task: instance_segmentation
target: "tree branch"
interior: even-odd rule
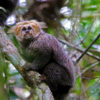
[[[50,90],[46,84],[41,82],[41,77],[40,79],[41,75],[39,73],[32,71],[26,71],[24,68],[25,64],[26,66],[26,61],[23,60],[23,59],[19,54],[16,48],[11,41],[7,36],[4,31],[2,27],[0,27],[0,49],[5,55],[11,63],[12,63],[22,76],[28,85],[33,89],[34,89],[35,93],[37,93],[38,97],[39,98],[33,100],[54,100],[52,94]],[[38,89],[42,92],[40,93],[36,92],[37,88]]]
[[[82,53],[84,52],[84,50],[75,46],[72,44],[66,41],[60,40],[59,40],[61,43],[66,45]],[[96,56],[95,56],[91,53],[90,52],[86,52],[86,56],[87,55],[99,61],[100,61],[100,57]],[[77,61],[76,62],[77,64]]]
[[[87,52],[98,39],[99,39],[100,35],[100,33],[92,42],[88,47],[87,49],[86,47],[86,49],[82,54],[76,61],[77,64],[80,60]]]
[[[84,74],[85,72],[93,68],[97,65],[100,64],[100,62],[97,61],[91,64],[89,64],[89,67],[85,67],[85,69],[80,73],[81,74],[77,76],[77,78]]]

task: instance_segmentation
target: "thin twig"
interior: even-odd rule
[[[100,35],[100,33],[92,42],[88,47],[87,49],[86,47],[86,49],[82,54],[76,61],[77,64],[80,60],[87,52],[98,39],[99,39]]]
[[[82,53],[84,52],[84,50],[75,46],[72,44],[68,42],[63,40],[59,40],[61,43],[66,45]],[[94,55],[89,52],[86,52],[86,56],[87,55],[99,61],[100,61],[100,57]]]
[[[93,68],[97,65],[100,64],[100,62],[96,62],[92,64],[91,63],[90,67],[87,67],[80,73],[81,74],[77,76],[77,78],[84,74],[85,72]]]

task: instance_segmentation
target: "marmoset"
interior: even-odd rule
[[[12,12],[15,8],[17,4],[18,0],[1,0],[0,3],[0,25],[3,26],[4,24],[4,23],[8,17]]]
[[[32,59],[30,61],[31,65],[30,66],[26,66],[27,68],[25,69],[33,70],[38,72],[41,74],[46,76],[46,78],[44,81],[47,83],[51,90],[55,99],[56,100],[63,100],[64,95],[68,93],[71,88],[72,88],[75,83],[75,70],[73,62],[71,60],[68,55],[62,47],[58,40],[53,36],[43,31],[42,28],[45,28],[45,24],[41,23],[43,22],[38,22],[34,20],[30,20],[32,21],[25,21],[17,23],[14,28],[16,37],[17,37],[21,44],[23,49],[27,54],[28,57]]]

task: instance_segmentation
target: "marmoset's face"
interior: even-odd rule
[[[21,41],[24,39],[36,38],[40,33],[40,32],[42,28],[46,28],[46,26],[43,22],[39,22],[35,20],[32,20],[28,21],[18,22],[13,28],[15,33],[18,40]]]
[[[34,37],[35,34],[34,31],[33,27],[30,25],[23,25],[21,29],[21,32],[23,36],[23,38],[28,39]]]

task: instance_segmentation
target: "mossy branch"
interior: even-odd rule
[[[22,58],[18,52],[16,47],[14,46],[12,42],[5,33],[3,28],[1,26],[0,29],[0,49],[2,52],[3,53],[4,53],[8,60],[12,63],[22,76],[26,82],[28,86],[30,86],[33,90],[34,88],[34,93],[38,94],[37,95],[37,99],[32,99],[35,100],[54,100],[51,92],[49,88],[45,83],[41,82],[40,77],[42,76],[38,73],[33,71],[26,71],[24,68],[25,64],[26,66],[26,61]],[[40,92],[37,92],[38,91]]]

